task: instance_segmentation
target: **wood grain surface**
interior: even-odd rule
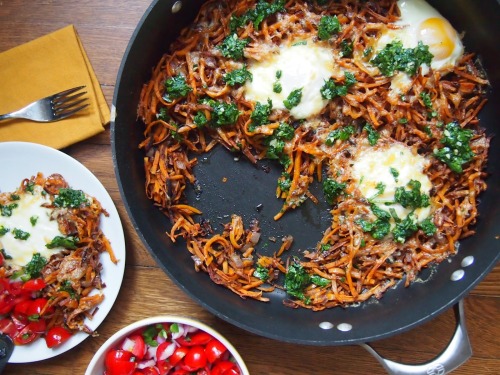
[[[76,348],[52,359],[30,364],[8,364],[3,374],[83,374],[93,355],[102,343],[117,330],[139,319],[158,314],[180,314],[198,319],[213,326],[232,342],[246,361],[251,374],[384,374],[382,367],[360,346],[326,347],[306,346],[284,343],[250,334],[217,318],[190,299],[160,269],[141,242],[129,220],[119,192],[113,169],[109,126],[104,133],[63,150],[86,166],[106,187],[118,209],[125,229],[127,258],[123,285],[115,305],[106,319],[98,329],[99,337],[87,339]],[[111,103],[118,69],[124,52],[135,27],[150,4],[150,0],[0,0],[0,52],[71,24],[75,25],[107,99]],[[467,325],[473,350],[473,357],[453,374],[500,374],[500,265],[494,269],[465,299]],[[373,343],[374,347],[383,355],[393,360],[414,363],[430,360],[447,345],[455,325],[454,313],[450,310],[407,333]]]

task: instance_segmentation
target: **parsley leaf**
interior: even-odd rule
[[[187,85],[185,77],[179,74],[179,75],[171,77],[165,80],[164,84],[165,92],[163,96],[164,100],[171,103],[174,99],[183,97],[187,95],[193,89],[188,85]]]
[[[320,40],[328,40],[332,36],[337,33],[341,31],[341,26],[337,16],[327,16],[322,17],[318,26],[318,36]]]
[[[415,48],[404,48],[402,42],[397,40],[386,45],[383,50],[378,53],[370,62],[379,68],[382,74],[386,76],[393,76],[396,71],[404,72],[411,76],[415,75],[419,67],[423,64],[430,65],[433,57],[432,53],[429,52],[429,47],[420,41]]]
[[[345,78],[344,85],[335,83],[335,81],[331,78],[325,81],[324,85],[321,87],[320,92],[323,99],[327,100],[331,100],[336,97],[343,96],[347,95],[348,91],[348,88],[355,84],[357,81],[354,75],[350,72],[346,71],[344,74]]]
[[[64,207],[77,208],[83,206],[87,206],[90,204],[89,201],[82,190],[76,190],[69,188],[61,188],[55,198],[53,203],[57,207]]]
[[[221,101],[217,101],[210,99],[205,98],[199,101],[202,103],[210,106],[212,115],[209,124],[214,127],[220,127],[226,125],[230,125],[236,123],[240,113],[236,104],[234,103],[228,103]],[[202,122],[202,120],[199,116],[198,121]]]
[[[265,267],[264,267],[259,264],[257,264],[256,268],[253,274],[253,276],[254,276],[262,280],[263,281],[267,281],[270,275],[269,274],[269,270]]]
[[[58,247],[62,247],[68,249],[76,249],[77,247],[76,245],[79,241],[78,237],[72,236],[62,237],[64,236],[55,236],[51,241],[45,245],[48,249],[52,249]]]
[[[344,191],[346,187],[346,183],[340,183],[330,178],[328,178],[323,181],[323,190],[327,201],[330,205],[333,204],[337,197],[344,193]]]
[[[253,111],[250,117],[252,121],[251,125],[251,129],[253,127],[262,125],[268,123],[268,117],[270,116],[272,109],[272,102],[269,98],[266,104],[262,104],[259,102],[257,102]]]
[[[40,253],[35,253],[29,263],[24,267],[24,271],[27,277],[30,278],[35,278],[39,276],[42,270],[45,266],[47,263],[47,259],[40,255]]]
[[[244,68],[237,69],[229,72],[225,74],[223,78],[224,82],[230,86],[234,86],[240,84],[244,84],[247,80],[252,81],[253,76],[251,72],[246,69],[246,66],[242,67]]]
[[[345,141],[346,140],[353,134],[354,134],[355,130],[354,126],[350,125],[344,127],[335,129],[328,134],[326,138],[325,143],[327,146],[332,146],[335,142],[337,140]]]
[[[368,133],[368,137],[367,138],[370,145],[373,146],[377,143],[380,137],[380,135],[370,124],[366,124],[364,127],[364,130]]]
[[[472,129],[462,129],[456,121],[445,125],[444,136],[440,141],[444,146],[443,148],[434,150],[434,156],[439,160],[447,164],[451,170],[457,173],[462,173],[464,164],[472,160],[475,155],[470,146],[470,141],[473,135]]]
[[[283,102],[286,108],[290,110],[291,109],[299,104],[301,100],[302,96],[302,88],[298,89],[296,89],[290,92],[290,93],[287,98]]]
[[[231,32],[235,32],[239,28],[243,27],[249,22],[253,22],[254,29],[258,30],[261,22],[269,16],[278,12],[284,11],[285,0],[279,0],[269,3],[263,0],[259,0],[254,9],[251,9],[244,13],[240,16],[231,16],[230,23],[230,28]]]
[[[244,49],[249,42],[248,38],[240,40],[235,32],[225,38],[216,48],[219,49],[224,57],[229,58],[236,60],[243,59]]]
[[[405,208],[410,208],[414,209],[424,207],[428,207],[430,204],[430,199],[428,195],[420,192],[421,184],[418,180],[410,180],[407,185],[411,190],[407,190],[403,187],[398,187],[395,192],[395,201]]]

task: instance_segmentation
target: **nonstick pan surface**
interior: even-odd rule
[[[137,118],[136,111],[142,86],[150,77],[152,69],[182,28],[194,19],[202,0],[195,0],[179,2],[156,0],[150,6],[135,30],[125,54],[120,68],[113,104],[117,112],[111,130],[114,165],[122,197],[136,231],[151,254],[168,276],[178,284],[180,288],[202,306],[220,318],[250,332],[281,341],[314,345],[342,345],[373,341],[403,332],[432,318],[454,305],[485,277],[499,260],[500,209],[497,200],[500,189],[500,176],[498,165],[500,158],[500,145],[497,137],[492,137],[488,169],[488,189],[480,198],[480,215],[475,236],[462,241],[457,255],[421,273],[419,281],[406,288],[402,285],[390,290],[379,300],[371,300],[356,307],[337,308],[316,312],[304,309],[292,309],[282,304],[286,292],[278,290],[267,296],[271,299],[268,303],[242,299],[228,290],[211,282],[207,274],[195,272],[191,258],[182,240],[172,243],[165,233],[171,226],[168,219],[147,199],[144,190],[143,152],[137,147],[142,139],[143,124]],[[308,201],[300,208],[288,213],[277,222],[272,219],[283,203],[274,196],[275,183],[281,171],[278,165],[268,161],[254,165],[218,146],[211,154],[199,156],[195,173],[203,190],[198,197],[193,190],[188,191],[188,200],[203,211],[202,218],[210,220],[214,228],[229,221],[232,213],[241,215],[246,223],[253,218],[259,219],[262,233],[261,243],[269,243],[258,251],[270,255],[280,246],[269,240],[291,234],[295,237],[292,254],[299,255],[299,250],[313,248],[330,222],[328,207]],[[480,114],[480,118],[489,135],[494,136],[500,118],[499,99],[500,71],[497,58],[498,38],[500,34],[499,5],[496,0],[480,1],[457,0],[444,2],[430,2],[460,31],[466,31],[464,41],[467,50],[479,53],[492,85],[489,101]]]

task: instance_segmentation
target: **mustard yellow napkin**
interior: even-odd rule
[[[0,113],[7,113],[18,109],[33,101],[76,86],[85,85],[90,105],[80,112],[69,118],[55,122],[47,123],[37,123],[20,119],[0,121],[0,141],[22,141],[39,143],[55,148],[60,149],[95,135],[103,131],[105,126],[110,120],[110,111],[90,62],[74,27],[71,25],[22,45],[13,48],[0,54]]]

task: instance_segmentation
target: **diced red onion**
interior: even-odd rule
[[[137,368],[139,369],[143,369],[155,366],[156,362],[154,359],[150,359],[150,360],[138,362],[137,364]]]
[[[167,347],[163,352],[161,356],[162,357],[157,357],[157,361],[164,360],[165,360],[171,356],[174,352],[177,347],[177,345],[176,344],[172,342],[172,343],[167,346]]]
[[[129,338],[128,337],[123,341],[121,349],[126,351],[133,352],[134,346],[135,346],[135,342]]]

